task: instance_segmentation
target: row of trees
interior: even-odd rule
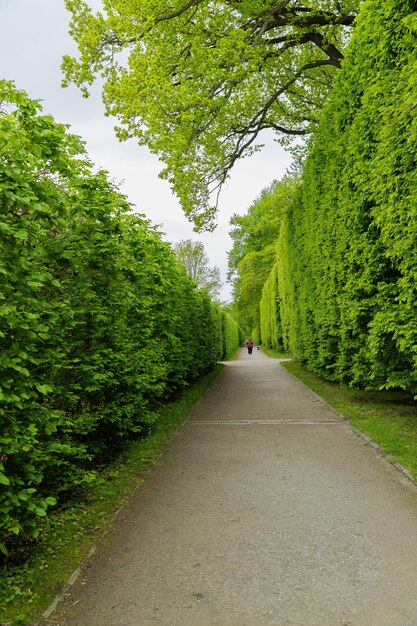
[[[233,301],[237,319],[246,333],[258,337],[260,326],[260,317],[259,304],[262,294],[263,287],[276,260],[276,247],[284,212],[291,202],[298,179],[298,171],[284,177],[281,181],[275,181],[263,191],[250,207],[246,215],[242,216],[234,215],[231,220],[232,229],[230,233],[234,245],[228,255],[229,272],[228,277],[233,285]]]
[[[417,394],[417,272],[416,259],[417,239],[417,152],[415,114],[415,67],[416,5],[409,0],[368,0],[364,4],[337,81],[308,154],[300,183],[291,202],[286,207],[278,206],[275,211],[282,216],[274,267],[265,285],[260,307],[262,340],[268,344],[285,348],[315,371],[337,381],[372,389],[402,388]]]
[[[133,213],[130,205],[103,171],[95,173],[85,154],[83,143],[50,117],[41,114],[40,106],[8,82],[0,81],[0,348],[0,529],[5,539],[0,539],[0,550],[7,552],[7,544],[15,535],[38,532],[38,521],[47,514],[48,508],[94,480],[98,469],[124,441],[145,435],[158,418],[158,405],[213,367],[218,360],[235,351],[241,338],[237,325],[205,291],[198,290],[176,259],[175,254],[143,217]]]

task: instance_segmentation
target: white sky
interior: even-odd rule
[[[229,183],[220,196],[218,227],[213,233],[196,234],[182,212],[176,197],[172,193],[168,182],[160,179],[157,175],[162,168],[157,158],[133,141],[118,143],[113,131],[114,121],[105,117],[99,88],[93,89],[90,99],[84,99],[76,88],[62,89],[60,64],[63,54],[76,54],[75,44],[67,33],[69,18],[62,0],[0,0],[0,78],[14,80],[18,88],[25,90],[33,98],[42,100],[44,112],[53,115],[56,121],[70,124],[72,132],[81,136],[86,142],[89,156],[96,165],[106,169],[114,180],[123,182],[121,190],[133,204],[166,234],[166,239],[174,243],[186,238],[202,241],[212,264],[220,268],[224,285],[221,297],[225,300],[229,299],[230,287],[226,285],[227,253],[232,245],[229,220],[234,213],[244,214],[263,188],[284,174],[291,161],[290,155],[272,140],[272,135],[266,135],[266,147],[259,153],[238,163],[234,168]],[[90,6],[100,6],[100,0],[90,0]]]

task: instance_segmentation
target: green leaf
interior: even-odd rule
[[[45,509],[38,507],[35,510],[36,515],[42,517],[46,516],[46,512]]]
[[[15,238],[23,241],[27,240],[29,236],[27,231],[23,230],[18,230],[20,231],[15,231],[13,234]]]
[[[13,229],[7,224],[3,222],[0,222],[0,232],[7,234],[9,234],[13,233]]]
[[[35,386],[36,388],[40,393],[45,395],[51,393],[53,390],[51,386],[50,385],[35,383]]]

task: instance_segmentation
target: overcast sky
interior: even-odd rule
[[[33,98],[42,100],[44,111],[53,115],[56,121],[70,124],[72,132],[81,136],[86,142],[89,156],[96,165],[107,170],[112,178],[118,182],[124,181],[121,188],[140,213],[144,213],[153,223],[160,225],[166,239],[174,243],[186,238],[202,241],[212,264],[220,268],[224,283],[226,282],[227,254],[233,244],[228,234],[230,229],[229,220],[234,213],[244,214],[263,188],[284,174],[291,161],[291,157],[266,134],[266,147],[259,153],[238,163],[233,170],[231,178],[220,199],[218,226],[214,233],[196,234],[182,212],[177,199],[170,190],[169,183],[160,179],[157,175],[162,168],[157,158],[131,140],[121,143],[116,140],[113,129],[114,121],[104,116],[99,87],[94,88],[90,99],[84,99],[77,88],[61,89],[61,55],[77,53],[75,45],[67,33],[69,17],[65,9],[63,0],[0,0],[0,78],[14,80],[18,88],[25,90]],[[225,284],[222,294],[224,300],[229,299],[230,287]],[[100,6],[100,0],[90,0],[90,6]]]

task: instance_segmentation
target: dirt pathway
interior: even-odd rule
[[[56,623],[67,626],[250,626],[273,625],[322,626],[413,626],[417,625],[417,490],[348,428],[321,400],[290,375],[279,363],[256,351],[250,357],[243,349],[236,361],[230,362],[192,413],[142,488],[138,490],[77,582],[66,605],[66,619],[62,618],[62,605],[51,618]]]

